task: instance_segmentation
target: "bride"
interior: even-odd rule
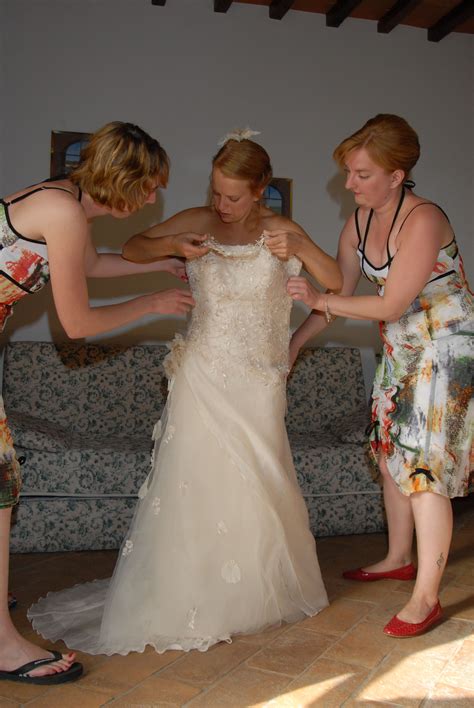
[[[190,286],[196,303],[185,340],[178,335],[164,364],[170,386],[166,408],[154,431],[154,447],[150,473],[139,492],[138,506],[111,580],[96,581],[46,596],[30,608],[29,615],[35,629],[52,640],[63,639],[69,647],[90,653],[125,654],[151,645],[159,652],[175,649],[204,651],[219,641],[230,641],[233,634],[256,632],[267,626],[315,614],[328,604],[305,506],[297,481],[284,422],[291,300],[286,291],[287,278],[298,274],[302,263],[296,258],[277,258],[266,243],[277,243],[283,233],[296,233],[306,246],[301,249],[305,266],[324,288],[338,289],[342,282],[336,261],[317,247],[297,224],[270,211],[259,203],[272,174],[268,153],[251,139],[253,131],[239,131],[228,136],[212,163],[212,206],[185,210],[126,243],[123,256],[132,261],[147,262],[162,257],[163,237],[179,233],[207,234],[207,254],[186,263]]]

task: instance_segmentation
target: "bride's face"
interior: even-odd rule
[[[256,193],[250,186],[247,180],[237,179],[225,176],[219,168],[214,168],[212,174],[212,181],[211,179],[213,205],[221,220],[225,223],[235,223],[244,221],[258,202],[261,196],[261,192]]]

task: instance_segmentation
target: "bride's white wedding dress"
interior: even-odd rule
[[[35,629],[50,640],[63,639],[69,647],[89,653],[120,654],[143,650],[149,643],[160,653],[168,649],[204,649],[237,633],[250,633],[283,621],[293,621],[318,612],[328,604],[304,501],[297,483],[284,421],[291,298],[285,293],[288,276],[298,274],[301,264],[295,257],[284,263],[271,254],[262,240],[247,246],[225,246],[212,240],[210,253],[187,264],[190,285],[196,301],[186,339],[176,337],[166,361],[170,392],[164,414],[154,430],[155,445],[150,474],[141,488],[135,515],[111,580],[88,583],[48,595],[30,608],[29,615]]]

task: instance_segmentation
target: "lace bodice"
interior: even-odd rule
[[[285,290],[288,277],[299,274],[301,263],[296,257],[280,262],[266,247],[262,236],[254,245],[224,245],[210,238],[206,243],[212,249],[205,256],[187,263],[189,282],[196,303],[185,340],[178,336],[173,343],[171,353],[166,363],[167,372],[172,376],[184,355],[196,353],[204,357],[215,374],[222,377],[224,381],[243,377],[247,380],[256,377],[270,384],[283,381],[288,369],[289,323],[292,301]]]

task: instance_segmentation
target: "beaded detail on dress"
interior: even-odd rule
[[[210,237],[205,243],[211,250],[203,257],[188,262],[186,267],[191,289],[196,301],[185,340],[179,334],[171,345],[171,351],[166,360],[166,372],[172,378],[184,356],[196,352],[204,356],[211,366],[211,370],[225,382],[228,378],[251,380],[255,378],[270,385],[284,382],[288,369],[289,324],[292,301],[286,291],[286,280],[300,272],[301,263],[295,256],[284,262],[272,255],[262,237],[253,244],[239,245],[225,245]]]

